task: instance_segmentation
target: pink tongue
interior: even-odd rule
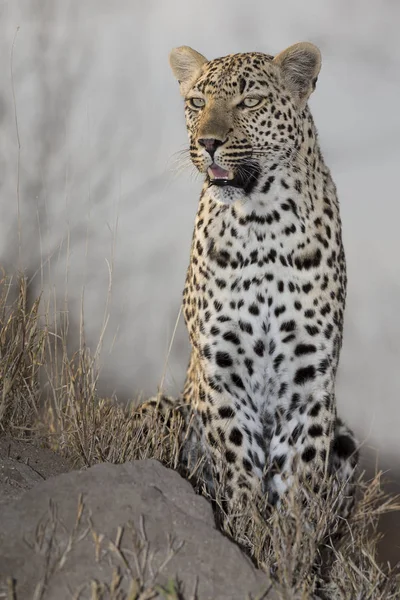
[[[223,169],[217,165],[213,164],[209,167],[212,172],[215,178],[226,179],[227,179],[229,175],[229,171]]]

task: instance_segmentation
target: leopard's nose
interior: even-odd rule
[[[206,150],[210,155],[213,160],[214,156],[214,155],[218,147],[222,145],[224,142],[220,140],[213,138],[199,138],[198,141],[199,145],[205,148]]]

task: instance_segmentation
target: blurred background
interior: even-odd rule
[[[390,470],[389,477],[400,482],[400,272],[399,209],[400,121],[398,106],[400,94],[400,5],[397,0],[256,1],[222,0],[117,0],[0,0],[0,264],[10,273],[22,268],[27,274],[33,296],[43,290],[61,312],[68,307],[70,347],[78,346],[82,306],[87,344],[94,349],[107,322],[103,341],[101,391],[124,400],[155,393],[165,371],[164,388],[173,395],[181,388],[188,358],[188,342],[182,318],[175,331],[201,181],[177,167],[177,153],[185,147],[187,141],[179,89],[167,64],[170,48],[186,43],[210,58],[243,51],[277,52],[302,39],[316,43],[323,53],[323,68],[310,103],[320,135],[321,147],[339,190],[349,281],[344,343],[337,392],[339,410],[363,442],[363,461],[371,471],[376,465]],[[392,549],[400,560],[399,541],[394,541]],[[386,523],[393,533],[398,523]],[[400,539],[400,527],[392,539]]]

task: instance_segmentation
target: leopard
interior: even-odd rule
[[[206,457],[214,481],[225,481],[224,493],[229,511],[249,495],[263,495],[271,506],[278,506],[294,486],[313,484],[313,493],[321,493],[328,478],[334,476],[342,486],[341,514],[348,516],[354,503],[354,479],[358,461],[358,443],[353,433],[337,415],[335,384],[342,342],[347,279],[337,190],[321,152],[317,130],[307,102],[314,89],[321,69],[321,53],[313,43],[300,42],[275,55],[254,52],[232,54],[211,60],[186,45],[172,49],[169,62],[183,97],[191,161],[204,180],[195,221],[182,307],[191,345],[191,356],[179,407],[187,407],[195,421],[195,454]],[[163,396],[153,400],[159,410],[173,406],[173,400]]]

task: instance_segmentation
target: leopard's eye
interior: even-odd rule
[[[241,107],[250,108],[254,108],[258,106],[263,102],[263,98],[257,97],[247,97],[243,99],[243,101],[238,105]]]
[[[193,97],[189,99],[188,100],[188,105],[197,110],[203,108],[205,105],[205,99],[198,97]]]

